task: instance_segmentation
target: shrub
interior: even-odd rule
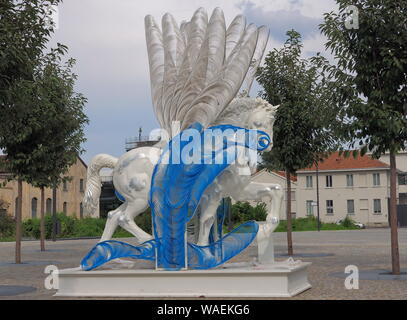
[[[135,223],[141,228],[148,233],[152,234],[152,221],[151,210],[149,207],[145,212],[139,215],[135,218]]]
[[[10,237],[14,236],[15,232],[15,222],[13,218],[8,215],[0,215],[0,237],[3,238]]]
[[[34,218],[33,219],[29,219],[22,222],[23,237],[33,238],[37,239],[40,238],[40,219]]]
[[[236,202],[232,207],[232,220],[233,224],[246,222],[252,220],[261,221],[265,221],[267,214],[266,203],[258,203],[255,207],[251,206],[248,202]]]
[[[341,222],[341,225],[346,228],[350,228],[355,226],[355,224],[353,220],[348,216],[346,216],[345,219],[344,218]]]
[[[88,218],[78,219],[75,217],[67,216],[63,213],[57,213],[57,217],[58,231],[57,238],[82,237],[100,237],[103,233],[106,222],[106,219],[100,218]],[[23,236],[25,237],[39,239],[40,237],[40,218],[32,218],[34,219],[29,219],[23,222]],[[152,211],[148,210],[136,217],[135,221],[137,225],[148,233],[152,233],[151,212]],[[52,215],[45,215],[45,235],[46,239],[51,239],[52,235],[53,223]],[[131,234],[120,227],[119,226],[113,236],[114,237],[132,237],[132,234]],[[14,221],[12,220],[11,226],[14,233]],[[2,228],[5,224],[1,223]],[[5,234],[2,238],[7,236]]]
[[[311,217],[292,219],[292,231],[317,231],[317,218],[314,216],[309,216]],[[347,221],[345,224],[325,223],[321,222],[321,230],[341,230],[354,229],[358,228],[353,224],[353,222],[349,225]],[[282,220],[276,230],[276,232],[287,232],[287,220]]]

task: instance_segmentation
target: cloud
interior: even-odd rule
[[[277,7],[264,6],[258,5],[250,1],[249,1],[242,5],[243,13],[249,20],[256,21],[256,23],[265,25],[269,27],[273,38],[279,41],[284,42],[286,38],[286,31],[293,29],[300,32],[304,39],[318,32],[319,32],[318,26],[322,21],[322,15],[318,17],[311,17],[303,14],[300,7],[298,6],[298,2],[294,1],[285,2],[285,7],[281,1],[275,1]]]

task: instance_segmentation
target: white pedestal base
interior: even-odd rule
[[[307,268],[311,263],[298,262],[281,262],[269,265],[245,266],[241,264],[231,264],[222,268],[207,270],[191,270],[174,272],[150,270],[109,270],[89,271],[59,270],[59,288],[55,296],[88,297],[233,297],[237,298],[244,297],[292,297],[312,287],[307,280]]]

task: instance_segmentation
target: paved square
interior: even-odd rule
[[[407,280],[363,280],[359,281],[359,290],[347,290],[344,285],[344,279],[331,274],[344,275],[345,266],[354,265],[358,267],[361,274],[366,271],[381,269],[390,270],[391,263],[390,248],[390,229],[370,229],[367,230],[307,232],[297,232],[293,234],[294,250],[299,256],[294,258],[313,263],[309,270],[309,279],[313,288],[293,298],[294,299],[387,299],[407,299]],[[56,290],[47,290],[44,286],[45,277],[44,270],[47,265],[54,264],[60,269],[78,266],[81,259],[97,241],[97,239],[89,240],[66,240],[46,243],[47,252],[40,252],[39,241],[25,241],[22,245],[22,259],[24,263],[20,265],[14,265],[14,243],[0,243],[0,285],[34,287],[36,291],[25,290],[20,294],[15,295],[17,289],[10,290],[14,295],[0,295],[0,299],[63,299],[52,297]],[[276,260],[283,260],[286,252],[286,233],[274,233]],[[401,267],[407,270],[407,229],[399,229],[399,241],[401,261]],[[255,258],[256,248],[252,246],[232,261],[249,261]],[[139,262],[140,266],[145,266],[151,262]],[[131,239],[119,239],[131,243]],[[401,278],[406,279],[406,275]]]

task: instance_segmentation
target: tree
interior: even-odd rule
[[[284,170],[286,174],[287,188],[287,232],[288,254],[293,256],[291,212],[291,178],[298,169],[308,167],[317,162],[330,151],[336,149],[337,145],[334,129],[337,111],[332,102],[333,98],[330,88],[331,84],[328,76],[323,70],[324,66],[328,64],[327,60],[319,54],[312,58],[308,59],[301,58],[302,43],[301,36],[298,32],[292,30],[287,32],[288,38],[283,48],[271,50],[266,57],[264,67],[259,68],[257,79],[263,89],[260,93],[263,98],[273,105],[280,105],[276,115],[273,137],[273,148],[271,152],[263,154],[263,165],[272,170]]]
[[[403,0],[337,0],[339,7],[339,13],[332,12],[325,14],[324,23],[320,25],[321,31],[327,38],[326,46],[335,56],[338,65],[328,67],[326,70],[331,73],[337,82],[336,89],[346,110],[347,122],[343,132],[344,136],[349,142],[349,149],[359,149],[362,155],[371,150],[374,158],[378,158],[386,152],[390,152],[391,181],[390,192],[390,211],[392,266],[393,274],[400,274],[400,269],[397,228],[396,153],[406,148],[407,132],[407,2]],[[359,26],[353,27],[349,23],[352,18],[347,12],[350,5],[356,6],[358,10]]]
[[[65,65],[61,67],[61,59],[68,49],[60,44],[48,54],[43,53],[53,29],[49,22],[49,6],[58,4],[61,0],[25,0],[19,1],[5,0],[0,7],[0,40],[1,46],[0,57],[0,113],[2,117],[0,124],[0,147],[7,155],[7,168],[12,174],[9,179],[18,179],[18,200],[16,214],[16,263],[21,263],[21,227],[22,181],[41,187],[58,184],[61,176],[73,162],[80,151],[80,143],[84,141],[83,134],[83,126],[87,119],[82,110],[86,100],[83,96],[74,92],[73,87],[76,77],[72,72],[73,60],[69,60]]]
[[[55,50],[47,55],[43,67],[39,69],[36,80],[42,91],[39,95],[41,99],[41,108],[36,113],[38,124],[37,132],[32,133],[35,138],[38,153],[32,154],[28,160],[36,172],[35,179],[30,179],[31,183],[41,189],[41,249],[45,250],[44,242],[45,236],[44,217],[45,205],[44,188],[49,187],[53,189],[53,236],[55,235],[56,213],[56,189],[59,184],[70,179],[65,176],[69,169],[76,161],[78,155],[82,153],[81,144],[85,141],[83,127],[89,120],[82,110],[87,100],[80,94],[75,93],[74,86],[76,75],[71,71],[75,61],[71,58],[63,67],[59,65],[62,54]]]

